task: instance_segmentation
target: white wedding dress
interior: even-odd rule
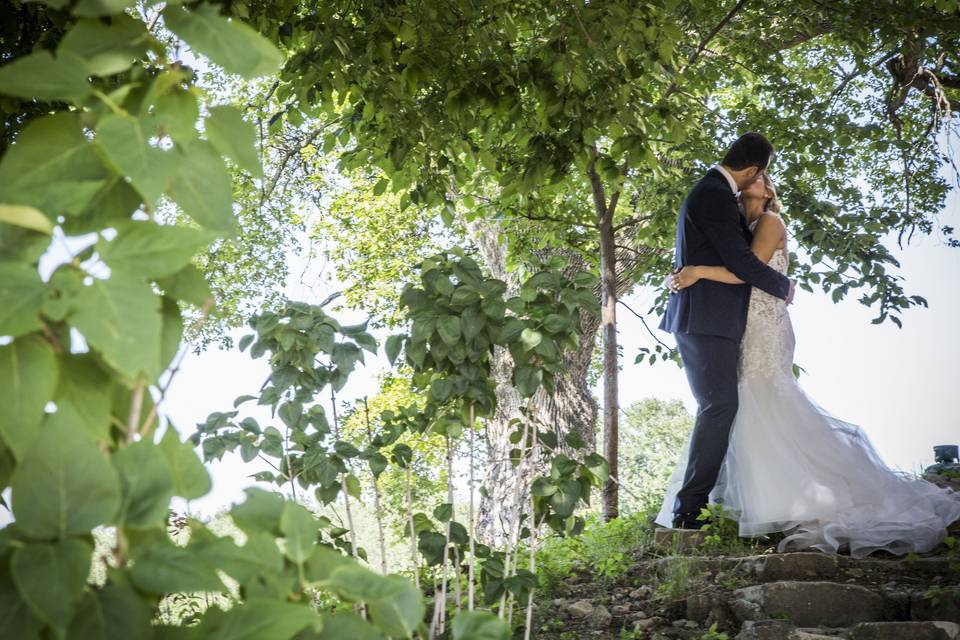
[[[709,501],[722,504],[739,521],[739,534],[744,537],[783,531],[787,535],[778,543],[778,552],[814,548],[828,553],[845,552],[858,559],[881,549],[897,555],[929,551],[947,537],[946,527],[960,518],[960,494],[891,469],[881,459],[863,429],[831,416],[805,394],[792,373],[795,338],[785,302],[753,287],[739,363],[739,409],[731,430],[729,446]],[[674,500],[683,483],[690,441],[688,437],[668,486],[656,523],[669,528],[672,524]],[[788,261],[785,250],[776,250],[768,264],[785,275]]]

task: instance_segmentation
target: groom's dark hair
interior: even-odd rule
[[[756,165],[761,171],[767,168],[773,152],[773,145],[762,135],[755,132],[748,132],[739,137],[729,148],[721,163],[725,166],[739,171]]]

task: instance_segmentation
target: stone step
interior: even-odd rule
[[[862,623],[852,628],[849,636],[850,640],[955,640],[960,639],[960,624],[946,621],[913,621],[909,622],[898,622]]]
[[[750,586],[735,590],[729,603],[734,614],[741,622],[778,618],[788,620],[801,627],[848,627],[861,622],[885,621],[885,602],[883,597],[874,591],[858,585],[821,581],[783,581]]]
[[[837,640],[838,638],[846,640],[960,640],[960,627],[957,623],[944,621],[902,622],[869,622],[859,623],[851,627],[836,628],[824,627],[799,627],[788,620],[769,619],[745,622],[735,640]]]
[[[783,580],[833,580],[837,578],[874,581],[878,583],[890,580],[914,579],[918,583],[925,583],[929,578],[937,576],[946,577],[956,573],[950,568],[950,560],[945,557],[935,556],[910,559],[882,559],[872,558],[856,559],[848,556],[815,551],[782,553],[736,557],[732,556],[711,557],[707,556],[674,556],[654,560],[654,568],[659,576],[663,577],[673,571],[675,563],[684,562],[692,573],[716,573],[721,571],[763,582]],[[686,536],[685,543],[694,544],[693,536]]]

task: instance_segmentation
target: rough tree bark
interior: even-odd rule
[[[528,501],[528,496],[525,492],[515,501],[514,489],[519,482],[528,487],[531,478],[523,478],[509,462],[511,419],[520,418],[521,397],[511,383],[512,358],[508,350],[495,346],[492,365],[496,388],[497,407],[493,416],[486,419],[486,434],[487,456],[482,485],[486,489],[481,498],[477,527],[477,535],[485,544],[500,545],[506,541],[509,524]],[[556,377],[556,393],[551,397],[541,389],[533,396],[534,419],[555,429],[561,443],[565,434],[571,431],[579,433],[591,449],[595,447],[599,408],[588,387],[587,377],[596,344],[597,333],[601,322],[600,317],[582,313],[580,322],[581,340],[578,350],[564,353],[566,375]],[[479,217],[464,224],[491,276],[507,282],[507,296],[519,294],[520,283],[515,274],[506,272],[507,245],[499,240],[500,229],[498,221]],[[616,248],[617,264],[621,265],[616,281],[616,297],[626,295],[633,286],[632,268],[643,256],[657,250],[641,247],[636,249]],[[564,273],[571,276],[575,271],[591,269],[582,254],[574,249],[563,248],[539,253],[540,257],[562,254],[568,261]],[[618,244],[628,248],[632,243],[634,227],[626,229]],[[600,299],[600,286],[594,291]]]

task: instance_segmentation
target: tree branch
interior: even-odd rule
[[[664,100],[677,91],[678,85],[676,78],[684,73],[694,63],[710,42],[719,32],[740,10],[745,5],[747,0],[738,0],[737,4],[733,7],[709,33],[702,39],[697,49],[692,52],[688,58],[687,63],[675,76],[675,78],[660,100]]]

